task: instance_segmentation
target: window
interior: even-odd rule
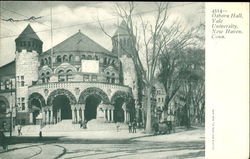
[[[107,64],[107,58],[105,56],[104,60],[104,64]]]
[[[90,55],[88,55],[87,58],[87,60],[92,60],[92,56]]]
[[[110,83],[110,77],[107,77],[106,80],[107,83]]]
[[[22,106],[20,105],[21,101],[20,98],[19,97],[17,103],[18,107]]]
[[[25,110],[25,98],[23,97],[22,96],[21,101],[22,105],[20,106],[22,106],[22,110]]]
[[[72,79],[72,70],[67,70],[66,79],[66,81],[72,81],[73,77]]]
[[[97,76],[95,75],[92,76],[92,81],[97,81]]]
[[[95,60],[99,60],[99,58],[96,54],[95,56]]]
[[[83,77],[83,81],[89,81],[90,79],[89,80],[89,75],[84,75]]]
[[[69,62],[72,62],[73,60],[73,55],[70,55],[69,58]]]
[[[42,80],[42,83],[45,83],[45,74],[43,72],[41,75],[42,79],[41,77]]]
[[[57,60],[55,61],[59,62],[62,62],[61,56],[59,56],[61,55],[57,56]]]
[[[67,55],[64,55],[63,57],[63,61],[66,62],[68,62],[68,58]]]
[[[10,82],[11,81],[7,80],[5,82],[5,89],[8,90],[10,89]]]
[[[160,102],[160,100],[162,99],[158,98],[158,102]]]
[[[83,54],[81,58],[83,59],[86,59],[86,56],[84,55]]]
[[[111,78],[111,83],[115,83],[115,78]]]
[[[64,72],[65,71],[61,70],[57,73],[59,74],[58,77],[58,81],[61,82],[65,81],[65,77]]]
[[[24,80],[24,76],[21,76],[21,86],[24,86],[25,84]]]
[[[49,64],[48,63],[48,62],[47,58],[43,59],[45,60],[45,65]]]
[[[2,81],[0,81],[0,90],[5,90],[4,82]]]

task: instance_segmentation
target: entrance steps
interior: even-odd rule
[[[26,125],[21,127],[21,132],[24,134],[34,133],[37,134],[39,133],[41,126],[39,125]],[[18,127],[16,125],[15,130],[18,131]]]
[[[119,126],[119,130],[121,130],[128,129],[128,125],[125,123],[117,123],[109,122],[99,121],[98,119],[94,119],[90,121],[87,124],[87,130],[117,130],[117,126]]]
[[[48,125],[44,126],[42,130],[44,132],[50,132],[55,131],[53,132],[68,131],[73,131],[82,130],[82,128],[80,128],[80,124],[72,124],[72,120],[71,119],[69,120],[63,120],[57,123],[58,124]]]

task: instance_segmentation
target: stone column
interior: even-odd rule
[[[44,110],[42,108],[42,122],[44,125],[46,121],[44,120],[46,120],[46,116],[44,115],[46,115]]]
[[[85,109],[82,109],[82,113],[81,111],[82,115],[82,122],[84,122],[85,118],[84,111],[85,113]]]
[[[127,121],[127,112],[128,111],[124,110],[124,123],[128,122]]]
[[[72,113],[72,122],[75,122],[75,113],[73,108],[71,109]]]
[[[33,124],[33,113],[32,112],[29,114],[30,118],[30,123]]]
[[[114,109],[111,109],[111,120],[113,123],[114,119]]]
[[[76,109],[76,122],[78,123],[80,120],[79,109]]]
[[[127,121],[130,122],[130,114],[127,110]]]
[[[53,110],[51,110],[51,116],[50,120],[52,121],[50,121],[52,125],[54,121],[52,120],[54,119],[53,114]]]
[[[110,121],[110,109],[107,109],[107,113],[108,121]]]
[[[49,124],[49,110],[46,110],[46,121],[45,119],[46,124]]]

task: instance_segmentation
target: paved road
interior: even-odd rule
[[[55,137],[42,142],[37,141],[32,143],[31,137],[28,144],[23,143],[11,145],[9,147],[10,151],[6,152],[0,152],[0,159],[52,159],[56,158],[69,159],[77,159],[81,158],[94,159],[108,159],[112,158],[127,159],[169,159],[176,158],[180,159],[193,158],[197,159],[204,158],[205,154],[205,148],[204,135],[203,131],[197,130],[189,131],[178,134],[179,133],[168,135],[154,136],[146,137],[141,136],[133,138],[118,138],[114,137],[113,139],[107,138],[106,139],[94,138],[89,139],[83,138],[62,137],[58,138]]]

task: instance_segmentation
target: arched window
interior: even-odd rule
[[[90,55],[88,55],[87,58],[87,60],[92,60],[92,56]]]
[[[81,58],[83,59],[86,59],[86,56],[84,55],[83,54]]]
[[[62,62],[61,56],[59,54],[57,57],[57,62]]]
[[[72,79],[72,74],[73,72],[70,68],[68,71],[67,69],[66,76],[66,81],[71,81]]]
[[[110,75],[109,71],[108,73],[107,71],[107,75]]]
[[[43,59],[45,60],[45,65],[49,64],[48,63],[48,59],[47,58]]]
[[[111,60],[111,59],[109,57],[108,62],[109,65]]]
[[[69,62],[72,62],[73,60],[73,55],[70,55],[69,58]]]
[[[104,64],[107,64],[107,58],[105,56],[104,60]]]
[[[62,82],[65,81],[65,77],[64,70],[59,70],[58,73],[58,82]]]
[[[112,64],[114,65],[115,61],[116,60],[112,60]]]
[[[45,74],[43,72],[41,75],[42,83],[45,83]]]
[[[99,60],[99,58],[96,54],[95,56],[95,60]]]
[[[67,55],[64,55],[63,58],[63,62],[68,62],[68,58]]]
[[[48,70],[46,73],[46,82],[49,82],[50,80],[50,72]]]

